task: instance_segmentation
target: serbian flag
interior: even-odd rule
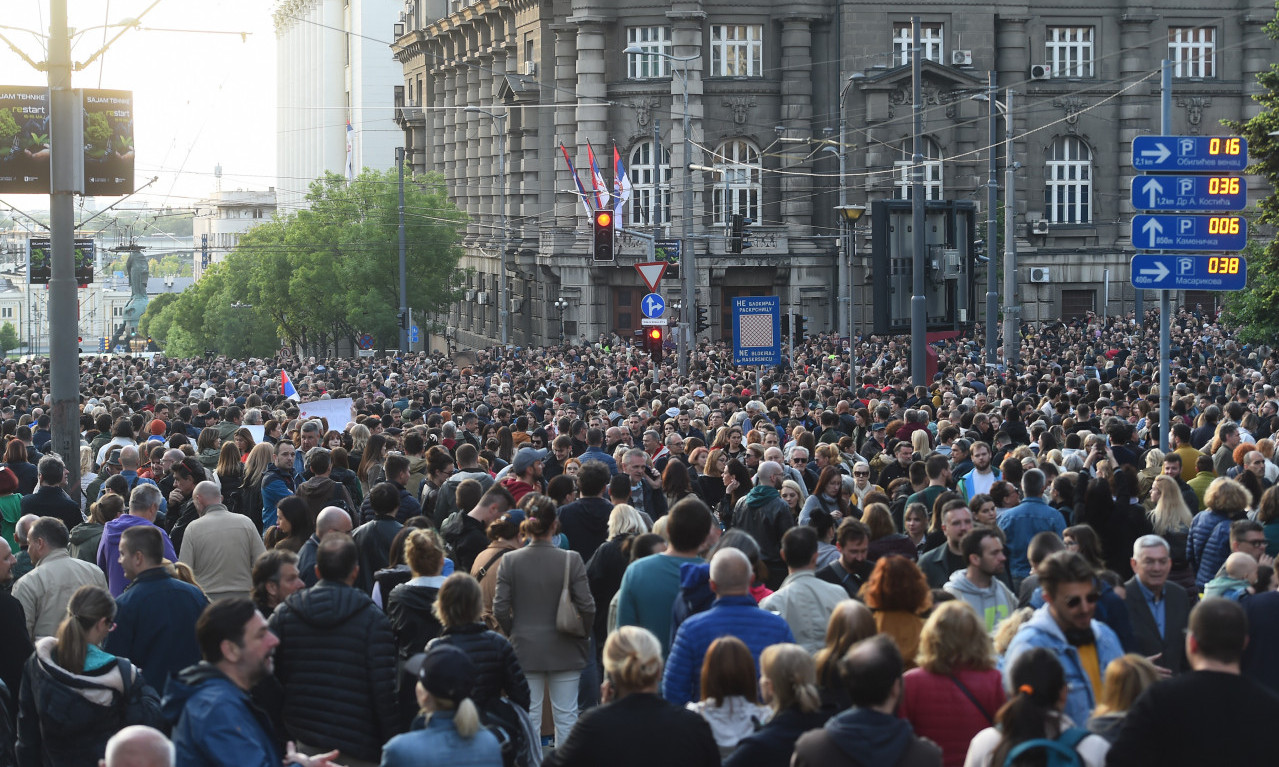
[[[296,401],[300,401],[300,398],[287,372],[281,370],[281,394],[287,398]]]
[[[591,217],[592,211],[586,192],[578,174],[562,142],[559,145],[575,184],[582,204],[587,217]]]
[[[615,143],[613,147],[614,161],[614,213],[615,227],[620,230],[622,218],[622,208],[630,199],[632,195],[632,184],[627,173]]]
[[[595,157],[590,143],[588,141],[588,156],[591,168],[592,176],[592,181],[596,203],[596,209],[602,209],[606,207],[608,200],[607,186],[604,181],[598,164]]]
[[[346,121],[346,176],[348,181],[353,180],[355,176],[354,170],[353,137],[353,128],[349,116]]]

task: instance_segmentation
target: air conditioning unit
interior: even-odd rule
[[[520,298],[511,298],[508,302],[508,311],[512,313],[516,313],[520,311],[524,300]]]
[[[476,295],[477,291],[472,289],[466,291],[466,301],[473,301],[476,299]]]
[[[1049,283],[1051,280],[1050,269],[1045,267],[1035,267],[1030,269],[1030,281],[1033,283]]]
[[[1049,235],[1049,222],[1045,219],[1041,219],[1031,223],[1031,233],[1035,235]]]
[[[1048,80],[1052,79],[1052,64],[1036,64],[1031,66],[1030,75],[1030,80]]]
[[[524,62],[524,75],[529,76],[535,76],[537,72],[537,62],[532,60],[528,60]]]
[[[476,296],[476,303],[479,305],[486,305],[488,302],[488,293],[485,291],[479,291]]]
[[[952,53],[952,64],[956,66],[971,66],[973,62],[972,50],[954,50]]]

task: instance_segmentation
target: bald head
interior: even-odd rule
[[[30,531],[32,527],[40,518],[38,515],[30,514],[26,514],[19,518],[15,526],[15,539],[19,544],[23,546],[27,545]]]
[[[220,504],[222,501],[222,496],[220,490],[216,484],[210,481],[201,481],[196,486],[194,490],[193,496],[195,504],[201,512],[207,507],[214,504]]]
[[[321,510],[316,519],[316,537],[322,539],[331,532],[349,533],[352,529],[352,522],[349,513],[340,507],[328,506]]]
[[[122,448],[119,454],[119,459],[122,470],[136,471],[139,466],[139,454],[137,446],[127,446]]]
[[[717,596],[737,596],[747,594],[753,577],[752,567],[749,558],[739,549],[727,547],[717,552],[712,559],[710,567],[710,577],[711,585]]]
[[[756,475],[756,484],[761,486],[778,488],[783,473],[783,469],[779,462],[766,460],[760,464]]]
[[[150,727],[141,725],[132,725],[124,728],[111,737],[106,746],[104,759],[99,761],[99,767],[173,767],[175,760],[174,748],[169,740],[159,731]]]

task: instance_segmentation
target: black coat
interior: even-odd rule
[[[1174,583],[1166,582],[1164,586],[1165,631],[1162,638],[1135,576],[1125,583],[1125,601],[1131,622],[1135,652],[1147,657],[1161,655],[1156,664],[1177,674],[1189,669],[1185,655],[1185,636],[1190,608],[1190,600],[1186,590]]]
[[[19,481],[18,492],[24,495],[29,495],[35,490],[39,483],[38,465],[30,462],[22,461],[21,462],[5,463],[4,465],[14,472]]]
[[[382,745],[399,731],[395,693],[395,643],[389,620],[365,593],[341,583],[321,579],[314,587],[291,595],[271,616],[269,625],[280,641],[275,653],[275,674],[284,687],[284,721],[291,737],[325,751],[334,747],[359,760],[379,761]]]
[[[623,548],[631,536],[627,535],[615,538],[600,545],[586,565],[588,579],[592,596],[597,607],[593,630],[598,650],[602,651],[604,641],[607,637],[608,611],[607,607],[619,590],[622,578],[629,563],[629,556]],[[605,609],[598,608],[605,605]]]
[[[427,642],[440,634],[442,627],[431,611],[438,594],[438,588],[404,583],[395,587],[386,598],[386,610],[395,638],[399,660],[404,661],[414,654],[423,651]]]
[[[737,747],[724,763],[725,767],[788,767],[797,739],[806,732],[822,727],[832,712],[826,711],[804,713],[796,709],[786,709],[778,713],[752,735],[741,740]]]
[[[22,498],[21,503],[21,511],[23,515],[32,514],[38,516],[47,516],[61,519],[69,531],[84,521],[81,512],[79,503],[73,499],[60,487],[42,485],[33,493]]]
[[[11,726],[16,721],[18,710],[18,695],[25,665],[34,648],[27,632],[23,608],[16,598],[7,593],[0,593],[0,679],[8,689],[10,698],[10,707],[8,711]]]
[[[568,540],[570,549],[579,553],[584,562],[589,561],[599,546],[608,539],[608,522],[613,508],[611,502],[599,497],[586,497],[561,507],[559,511],[560,528]]]
[[[1247,677],[1269,688],[1273,692],[1279,695],[1279,655],[1274,651],[1279,638],[1279,592],[1267,592],[1249,597],[1241,602],[1248,617],[1249,640],[1243,656],[1242,670]]]
[[[441,534],[450,551],[457,572],[469,572],[477,556],[487,547],[489,543],[484,524],[464,513],[458,512],[449,518],[441,528]]]
[[[505,637],[488,629],[483,623],[478,622],[464,626],[445,628],[440,636],[428,644],[448,644],[457,647],[465,652],[475,666],[476,678],[472,698],[482,710],[499,697],[504,697],[527,709],[531,700],[529,687],[512,645]]]
[[[636,693],[610,703],[593,708],[581,715],[563,744],[558,746],[543,763],[547,767],[593,766],[606,764],[610,767],[698,767],[720,765],[720,755],[709,725],[700,715],[671,704],[654,694]]]
[[[391,545],[396,535],[403,526],[392,517],[379,517],[361,525],[352,534],[359,552],[359,571],[355,585],[366,594],[372,593],[375,572],[388,567]]]

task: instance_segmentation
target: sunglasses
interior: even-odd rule
[[[867,477],[869,476],[869,472],[853,472],[853,476],[858,477]]]
[[[1070,609],[1078,608],[1085,599],[1089,605],[1096,604],[1099,600],[1101,595],[1095,591],[1082,596],[1075,596],[1066,601],[1066,607]]]

